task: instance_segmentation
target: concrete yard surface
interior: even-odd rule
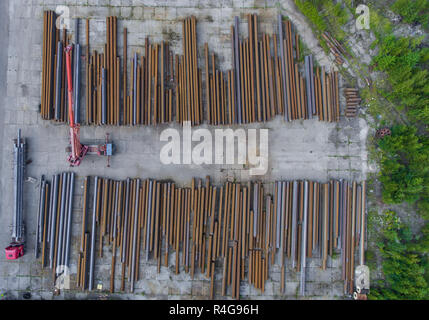
[[[80,241],[82,210],[83,177],[97,175],[114,179],[137,178],[150,178],[175,181],[180,186],[190,186],[192,177],[204,179],[208,174],[215,184],[235,180],[245,182],[249,180],[263,181],[269,194],[273,192],[273,182],[277,180],[308,179],[325,183],[328,179],[365,180],[367,171],[366,139],[368,128],[366,121],[360,118],[346,119],[342,114],[339,123],[322,122],[315,119],[300,121],[286,122],[278,116],[270,122],[229,127],[233,129],[269,129],[269,164],[267,174],[250,178],[239,165],[163,165],[160,160],[160,151],[165,142],[160,142],[160,133],[167,128],[174,128],[181,132],[181,126],[175,123],[155,126],[81,126],[81,141],[102,141],[108,132],[117,152],[111,159],[111,167],[107,169],[105,159],[93,156],[86,157],[78,168],[70,168],[67,162],[65,149],[69,142],[68,125],[44,120],[40,118],[43,10],[54,10],[58,4],[70,7],[71,18],[81,17],[80,32],[81,44],[85,43],[85,19],[90,18],[90,44],[92,50],[102,51],[106,36],[105,18],[110,15],[118,16],[118,52],[122,55],[122,27],[128,27],[128,58],[135,52],[144,52],[144,38],[149,35],[151,41],[170,41],[173,52],[182,54],[181,20],[191,15],[197,18],[199,65],[204,70],[204,43],[208,41],[210,50],[216,53],[221,71],[231,69],[231,40],[230,29],[235,15],[240,17],[241,36],[247,36],[247,13],[258,13],[260,32],[275,33],[278,13],[290,17],[298,33],[319,64],[329,69],[335,67],[319,46],[307,23],[291,1],[233,0],[177,0],[150,1],[122,0],[68,0],[64,1],[44,0],[9,0],[0,2],[0,100],[2,111],[0,122],[0,198],[0,243],[5,247],[10,241],[10,228],[13,211],[13,141],[20,127],[28,145],[26,176],[35,178],[37,182],[25,181],[24,210],[27,240],[25,257],[15,261],[6,260],[4,254],[0,254],[0,292],[8,298],[22,298],[22,293],[30,291],[33,299],[99,299],[105,297],[116,299],[209,299],[210,280],[197,273],[193,280],[183,270],[176,276],[173,269],[162,267],[158,274],[156,261],[140,261],[141,277],[133,294],[127,292],[108,295],[111,255],[106,246],[103,258],[96,260],[96,286],[99,282],[103,287],[102,291],[86,292],[75,290],[78,248]],[[34,245],[38,210],[40,177],[44,174],[49,180],[54,174],[72,170],[76,175],[73,214],[71,260],[71,290],[62,290],[60,296],[53,296],[52,270],[42,270],[40,260],[34,258]],[[306,294],[305,299],[335,299],[344,297],[340,258],[329,259],[327,270],[320,270],[321,261],[317,257],[308,259]],[[264,294],[248,285],[247,281],[241,281],[241,299],[299,299],[299,274],[288,265],[285,295],[280,294],[280,268],[278,263],[269,271]],[[221,298],[220,282],[216,281],[215,298]],[[205,124],[197,128],[206,128],[213,132],[217,128]],[[119,289],[120,274],[118,270],[115,280]],[[341,96],[341,110],[345,109],[345,98]],[[217,278],[221,278],[222,268],[217,267]],[[347,85],[340,78],[340,87]],[[82,92],[82,106],[86,103]],[[169,257],[174,262],[174,252]]]

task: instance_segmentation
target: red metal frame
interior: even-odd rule
[[[24,254],[24,244],[16,244],[12,243],[7,247],[5,249],[6,259],[9,260],[13,260],[18,259],[18,258],[23,256]]]

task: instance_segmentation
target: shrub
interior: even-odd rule
[[[429,2],[426,0],[397,0],[391,7],[392,11],[402,16],[404,22],[409,23],[419,23],[427,26],[429,16],[428,12],[429,8]]]
[[[322,16],[319,15],[319,11],[315,4],[309,1],[301,0],[295,0],[295,3],[299,9],[315,26],[320,32],[324,32],[327,28],[326,24],[323,19]]]
[[[385,72],[388,76],[388,81],[390,88],[384,91],[385,97],[393,103],[397,104],[399,110],[406,109],[407,114],[412,120],[419,121],[425,124],[429,124],[429,79],[428,72],[425,67],[429,54],[429,48],[420,48],[422,38],[415,39],[407,38],[398,38],[393,35],[389,35],[381,40],[379,54],[373,58],[373,64],[377,70]]]
[[[416,127],[399,125],[393,127],[391,136],[387,136],[380,140],[379,145],[381,151],[381,161],[380,180],[383,186],[382,196],[385,203],[400,203],[404,201],[412,203],[421,200],[419,203],[420,212],[423,217],[429,217],[428,204],[428,192],[427,187],[429,183],[429,139],[424,136],[418,135]]]
[[[383,218],[383,223],[380,234],[380,239],[377,244],[381,254],[382,260],[382,269],[384,276],[384,281],[380,281],[371,289],[370,298],[373,299],[390,299],[388,300],[405,299],[416,300],[429,299],[429,288],[427,280],[425,278],[425,268],[427,261],[423,253],[428,249],[421,251],[419,244],[422,241],[413,236],[409,227],[401,223],[395,212],[387,211]]]

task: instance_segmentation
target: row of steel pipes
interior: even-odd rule
[[[216,279],[221,283],[219,295],[230,295],[237,300],[240,296],[240,283],[245,280],[263,293],[272,265],[281,263],[281,279],[280,294],[285,292],[286,272],[300,272],[300,294],[305,296],[306,269],[309,258],[320,259],[320,267],[324,270],[330,265],[334,252],[340,252],[343,269],[344,291],[351,294],[353,288],[355,252],[359,250],[359,262],[363,264],[365,225],[365,181],[360,185],[354,182],[332,180],[326,183],[310,181],[278,181],[272,184],[265,185],[260,182],[249,182],[245,184],[227,182],[219,186],[212,185],[209,176],[204,180],[192,179],[189,187],[180,187],[173,182],[148,179],[144,180],[136,179],[116,180],[100,177],[85,177],[84,182],[82,225],[78,258],[77,286],[83,290],[94,290],[96,263],[104,264],[102,257],[111,251],[110,291],[120,290],[133,292],[144,268],[140,261],[152,259],[157,262],[158,272],[172,264],[175,273],[186,272],[192,277],[198,272],[211,279],[210,298],[215,297]],[[115,276],[119,269],[120,279]]]
[[[276,230],[276,238],[272,239],[272,247],[278,249],[282,255],[281,284],[281,290],[284,290],[286,258],[291,260],[292,267],[300,273],[300,295],[305,296],[305,286],[307,258],[321,257],[321,269],[326,270],[329,258],[337,251],[341,252],[342,270],[342,278],[344,282],[344,294],[352,294],[354,286],[354,265],[356,248],[358,248],[360,264],[363,264],[365,237],[365,191],[366,186],[365,181],[360,185],[354,182],[332,180],[327,183],[322,183],[310,181],[279,181],[275,183],[274,198],[274,206],[269,213],[272,217],[272,228]]]
[[[72,222],[74,187],[75,174],[72,172],[64,172],[53,176],[50,182],[43,175],[40,184],[39,206],[37,223],[35,247],[35,257],[37,258],[41,255],[42,268],[48,267],[52,270],[53,280],[55,284],[58,278],[62,275],[69,275],[70,259],[72,228]]]
[[[21,137],[21,129],[18,129],[17,139],[14,140],[14,179],[15,183],[14,188],[14,216],[12,228],[12,242],[16,242],[19,243],[23,241],[25,232],[24,230],[23,215],[23,211],[24,175],[26,160],[26,144],[25,139]]]
[[[70,36],[65,27],[61,33],[55,26],[57,17],[54,11],[44,11],[44,18],[43,28],[42,65],[41,107],[40,111],[43,119],[51,119],[61,122],[68,122],[67,101],[66,62],[64,51],[67,46],[71,45]],[[82,49],[79,43],[78,34],[79,36],[79,19],[75,19],[75,32],[74,30],[75,40],[74,49],[72,53],[73,57],[72,61],[73,83],[74,118],[75,123],[80,123],[80,99],[81,95],[80,88],[81,78],[80,80],[81,59]]]
[[[93,125],[154,125],[162,123],[190,121],[194,126],[205,122],[214,125],[237,124],[268,121],[278,115],[282,115],[285,120],[309,119],[316,115],[320,121],[339,121],[340,112],[339,97],[339,77],[336,71],[326,73],[324,68],[314,67],[312,55],[303,57],[298,34],[294,32],[291,22],[278,16],[278,34],[271,35],[259,33],[257,14],[248,14],[248,38],[240,39],[239,18],[235,17],[234,24],[231,28],[232,68],[224,73],[216,68],[215,53],[209,53],[209,45],[204,43],[204,74],[198,66],[197,23],[195,16],[182,20],[183,43],[183,55],[174,54],[167,42],[153,43],[146,37],[143,55],[136,52],[128,59],[127,29],[123,28],[123,57],[119,56],[118,47],[117,17],[111,16],[106,18],[106,40],[102,53],[90,50],[90,20],[86,18],[86,52],[85,56],[86,84],[85,95],[86,103],[84,124]],[[70,43],[65,28],[61,41],[59,30],[54,27],[55,12],[46,11],[44,17],[42,89],[42,103],[41,112],[43,119],[54,119],[62,122],[67,121],[66,103],[65,62],[62,51]],[[79,118],[81,48],[76,37],[73,74],[75,75],[74,89],[75,115]],[[132,60],[128,77],[128,60]],[[76,20],[76,35],[80,21]]]

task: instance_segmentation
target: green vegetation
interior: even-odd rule
[[[429,284],[425,272],[427,268],[427,257],[424,255],[427,250],[427,225],[424,231],[426,233],[421,237],[415,237],[408,226],[402,223],[394,211],[388,211],[383,216],[382,226],[379,239],[377,245],[379,249],[383,260],[382,264],[382,268],[384,276],[384,281],[379,281],[372,287],[369,299],[405,299],[416,300],[429,299]]]
[[[317,1],[295,0],[295,3],[301,12],[310,20],[312,24],[314,24],[318,31],[322,32],[323,33],[327,28],[326,24],[322,17],[319,15],[319,11],[315,4],[315,2],[320,2],[318,1]]]
[[[423,24],[424,27],[427,27],[429,16],[429,2],[426,0],[397,0],[391,7],[392,11],[398,14],[403,18],[403,22],[411,24],[416,23]]]
[[[428,72],[425,65],[429,58],[429,49],[420,47],[423,38],[411,39],[413,38],[397,38],[393,35],[388,35],[380,40],[379,51],[378,55],[372,60],[376,70],[385,72],[388,77],[383,88],[383,96],[396,105],[399,111],[405,110],[408,117],[415,121],[420,121],[425,124],[429,124],[429,79]]]
[[[399,125],[393,127],[391,136],[387,136],[380,140],[378,145],[382,152],[380,161],[381,165],[380,176],[379,180],[383,183],[383,201],[386,203],[400,203],[405,201],[411,203],[420,202],[420,214],[425,218],[429,218],[429,200],[427,187],[429,184],[429,138],[417,134],[417,128],[410,126]]]
[[[332,34],[334,35],[337,40],[341,41],[345,39],[346,34],[341,28],[348,20],[349,16],[346,10],[342,8],[340,2],[334,5],[332,1],[323,1],[321,7],[323,16],[328,23],[329,27],[329,30],[333,30]]]

